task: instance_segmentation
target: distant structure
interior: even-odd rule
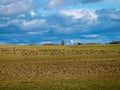
[[[64,40],[62,40],[61,43],[62,46],[64,46]]]

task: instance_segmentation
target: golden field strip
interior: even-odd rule
[[[29,46],[9,45],[0,45],[0,90],[120,90],[120,45],[91,45],[71,46]]]

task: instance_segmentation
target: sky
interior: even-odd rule
[[[47,43],[51,43],[60,44],[62,39],[63,40],[64,40],[66,45],[73,45],[73,44],[78,42],[83,43],[105,43],[116,40],[120,40],[120,0],[0,0],[0,44],[17,44],[21,45],[28,44],[38,44],[36,45]]]

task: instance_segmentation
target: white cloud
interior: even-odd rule
[[[37,20],[25,21],[23,23],[24,26],[29,26],[36,25],[40,24],[39,25],[44,23],[47,22],[43,19],[38,19],[40,20]]]
[[[77,0],[49,0],[48,5],[47,3],[47,8],[49,8],[60,7],[70,5],[75,5],[77,2]]]
[[[36,13],[34,11],[30,11],[32,12],[30,13],[32,17],[36,16]]]
[[[16,1],[18,0],[0,0],[0,4],[6,4],[11,3]]]
[[[81,43],[85,43],[83,44],[88,43],[102,43],[100,42],[105,43],[107,41],[111,41],[109,40],[108,39],[104,37],[104,38],[98,38],[88,39],[90,38],[86,39],[81,39],[83,38],[79,39],[73,39],[75,38],[71,39],[67,39],[66,41],[66,45],[73,45],[79,43],[77,42]],[[102,40],[104,39],[104,41]]]
[[[12,41],[17,42],[19,41],[16,39],[12,39]]]
[[[70,40],[71,45],[72,44],[75,44],[76,41],[72,40]]]
[[[108,3],[111,3],[114,4],[112,3],[116,4],[120,4],[120,0],[103,0]]]
[[[32,35],[37,34],[37,32],[28,32],[28,34]]]
[[[26,45],[26,43],[18,43],[20,44],[16,44],[19,45]]]
[[[23,28],[26,29],[32,29],[38,27],[39,27],[47,21],[43,19],[38,19],[36,20],[27,21],[23,21],[22,25],[23,23]]]
[[[0,16],[9,16],[23,13],[25,12],[32,7],[32,5],[31,0],[25,1],[27,0],[21,0],[19,1],[15,0],[5,1],[7,0],[2,0],[2,2],[0,6]],[[9,4],[4,4],[4,3],[8,3]],[[3,3],[3,4],[2,5],[2,3]]]
[[[83,0],[80,2],[85,3],[93,3],[103,1],[101,0]]]
[[[83,9],[72,9],[70,10],[62,10],[58,13],[61,15],[68,17],[73,17],[71,18],[75,20],[80,19],[84,19],[88,21],[96,21],[97,20],[97,16],[95,12],[91,10]]]
[[[17,25],[18,25],[18,26],[22,24],[23,22],[23,20],[19,19],[14,19],[10,21],[9,22],[9,26],[10,24]]]
[[[113,13],[111,13],[110,16],[111,19],[118,19],[119,21],[120,17],[120,14],[118,13],[119,14]]]
[[[0,27],[4,27],[8,26],[8,23],[4,24],[0,24]]]
[[[46,42],[42,42],[39,44],[51,44],[53,42],[48,41]]]
[[[17,17],[20,18],[25,18],[27,16],[25,14],[21,14]]]
[[[82,35],[83,37],[90,38],[96,38],[100,35],[94,34],[90,34],[92,35]]]
[[[109,3],[116,4],[120,3],[120,0],[81,0],[81,3],[91,3],[100,2],[104,2]]]
[[[74,45],[78,43],[79,41],[81,44],[81,39],[68,39],[66,45]]]
[[[46,33],[50,30],[42,30],[42,31],[30,32],[29,32],[26,34],[33,35]]]
[[[60,5],[64,4],[64,1],[62,0],[50,0],[47,6],[48,8],[52,8],[57,6]]]

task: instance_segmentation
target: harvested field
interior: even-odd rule
[[[0,90],[120,90],[120,45],[91,45],[71,46],[23,46],[1,45],[0,48]]]

